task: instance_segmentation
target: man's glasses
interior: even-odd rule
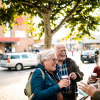
[[[51,60],[54,62],[58,62],[58,59],[55,58]]]

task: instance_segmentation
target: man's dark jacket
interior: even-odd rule
[[[77,76],[78,77],[74,80],[71,79],[71,82],[72,92],[71,96],[72,100],[76,100],[77,96],[76,91],[77,93],[77,83],[75,82],[78,82],[82,80],[83,80],[83,75],[84,77],[83,71],[82,73],[79,69],[79,65],[78,67],[77,65],[74,60],[73,60],[70,58],[66,58],[66,62],[69,70],[71,74],[73,71]],[[67,98],[66,97],[66,99],[67,99]]]

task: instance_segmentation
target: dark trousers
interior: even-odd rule
[[[72,96],[74,95],[63,94],[63,100],[75,100],[77,99]]]
[[[98,66],[98,62],[99,58],[97,57],[95,57],[96,65],[97,66]]]

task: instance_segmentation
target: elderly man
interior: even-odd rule
[[[75,61],[70,58],[67,58],[66,55],[66,49],[64,44],[58,43],[60,44],[56,44],[54,48],[55,48],[58,60],[57,68],[59,69],[61,77],[63,75],[68,75],[70,77],[71,83],[69,87],[65,88],[63,88],[62,95],[63,93],[63,97],[64,99],[62,100],[76,100],[77,96],[76,92],[77,90],[77,83],[75,82],[78,82],[82,80],[83,78],[83,74],[79,69],[79,68],[75,62]]]

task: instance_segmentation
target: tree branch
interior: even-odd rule
[[[52,12],[52,9],[54,5],[54,0],[50,0],[49,3],[49,7]]]
[[[51,35],[54,35],[62,26],[73,14],[76,10],[81,2],[81,0],[78,0],[77,4],[75,6],[71,11],[70,14],[67,15],[60,23],[55,29],[51,31]]]
[[[20,2],[18,3],[30,5],[31,6],[37,10],[41,15],[43,15],[43,11],[40,9],[35,5],[29,2]]]
[[[38,0],[38,1],[40,4],[43,10],[46,11],[47,9],[43,4],[42,0]]]
[[[60,9],[57,9],[55,13],[54,13],[52,17],[54,16],[61,10],[67,6],[72,2],[75,0],[73,0],[71,1],[63,7],[60,7]]]

